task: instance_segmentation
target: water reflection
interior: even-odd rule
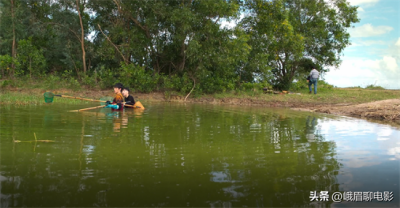
[[[316,123],[316,118],[314,117],[311,118],[311,116],[307,116],[306,126],[305,130],[306,128],[306,137],[309,142],[314,142],[315,140],[315,134],[317,122]]]
[[[107,122],[108,121],[112,121],[113,125],[113,131],[118,134],[121,130],[121,128],[127,128],[128,126],[129,118],[133,119],[135,117],[140,118],[142,114],[143,116],[144,110],[140,109],[134,109],[136,110],[130,109],[126,109],[123,111],[111,111],[110,113],[109,109],[100,109],[102,110],[97,112],[93,112],[87,111],[81,112],[85,117],[92,116],[97,118],[98,120]]]
[[[278,207],[311,206],[310,191],[373,191],[386,189],[399,194],[394,184],[398,185],[399,137],[399,130],[358,120],[330,119],[308,114],[297,114],[287,111],[194,105],[156,105],[143,112],[132,111],[116,112],[104,111],[69,114],[54,113],[52,122],[41,122],[35,117],[44,115],[45,110],[27,111],[10,111],[0,118],[9,121],[7,126],[1,126],[1,207],[26,206],[78,206],[82,207],[105,206],[121,207],[125,206],[143,206],[260,207]],[[34,152],[30,143],[14,143],[11,139],[12,135],[19,139],[32,134],[33,130],[44,139],[57,140],[55,144],[39,144]],[[318,202],[317,206],[338,206],[329,202]],[[17,124],[24,121],[29,128]]]

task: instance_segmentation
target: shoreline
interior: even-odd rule
[[[370,120],[393,122],[400,125],[400,99],[389,99],[358,104],[344,103],[337,103],[333,104],[329,103],[311,103],[291,102],[269,101],[244,98],[245,99],[235,98],[224,98],[220,99],[210,98],[212,99],[202,98],[198,99],[194,98],[186,102],[199,103],[206,103],[206,102],[214,104],[224,104],[235,105],[250,106],[273,107],[287,108],[298,111],[321,113],[342,116],[346,116]]]
[[[237,95],[233,94],[221,95],[206,95],[196,98],[190,97],[184,100],[184,96],[171,93],[168,94],[160,92],[154,92],[150,93],[131,93],[136,100],[145,101],[176,102],[194,103],[223,104],[243,106],[277,107],[284,108],[288,108],[293,110],[328,114],[353,117],[370,120],[381,121],[391,123],[400,124],[400,98],[390,99],[384,99],[375,98],[375,100],[368,102],[357,100],[356,101],[337,98],[335,99],[331,98],[327,99],[321,95],[320,97],[306,94],[298,95],[287,94],[279,95],[270,95],[266,94],[252,95]],[[52,90],[53,94],[65,94],[75,96],[95,99],[100,97],[113,96],[112,91],[91,90],[75,91],[68,89]],[[19,96],[28,96],[26,95],[36,96],[37,103],[43,102],[43,93],[46,91],[42,89],[10,89],[6,92],[1,89],[0,94],[8,93],[10,97],[15,96],[17,101]],[[13,102],[0,100],[0,104],[10,104]],[[353,91],[353,89],[348,89],[348,91]],[[345,98],[350,97],[346,95]]]
[[[227,104],[227,105],[250,106],[270,107],[287,108],[298,111],[312,112],[328,114],[342,116],[346,116],[370,120],[390,122],[400,124],[400,99],[388,99],[362,103],[315,103],[292,101],[282,101],[257,99],[257,97],[249,98],[237,98],[233,97],[221,98],[216,98],[211,95],[198,98],[188,98],[185,102],[183,96],[174,95],[169,98],[171,99],[166,99],[163,93],[150,93],[146,94],[142,93],[136,93],[135,99],[141,100],[140,99],[152,101],[171,102],[202,103],[222,105]]]

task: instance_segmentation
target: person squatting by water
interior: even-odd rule
[[[128,87],[125,87],[122,91],[122,95],[124,96],[125,100],[125,105],[126,103],[125,107],[128,108],[133,108],[133,105],[135,105],[135,101],[133,97],[129,94],[130,90]],[[126,106],[127,105],[129,106]]]
[[[308,85],[309,85],[309,92],[311,95],[312,89],[312,84],[314,84],[314,94],[317,94],[317,83],[319,76],[319,72],[314,68],[313,68],[310,73]]]

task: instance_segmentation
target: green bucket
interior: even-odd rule
[[[50,92],[45,92],[44,94],[44,98],[46,103],[52,103],[53,102],[54,94]]]

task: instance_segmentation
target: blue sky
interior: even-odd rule
[[[366,85],[375,84],[390,89],[400,89],[400,0],[348,0],[352,6],[359,6],[358,13],[360,19],[359,23],[354,24],[354,28],[349,29],[352,45],[345,49],[342,58],[342,64],[336,69],[331,68],[329,72],[324,76],[325,80],[329,83],[339,87],[345,87],[358,86],[365,87]]]

